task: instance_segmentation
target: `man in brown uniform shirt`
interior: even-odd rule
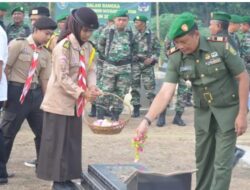
[[[40,107],[46,88],[47,82],[51,72],[51,54],[42,46],[47,42],[57,25],[51,18],[43,17],[35,22],[33,32],[29,37],[16,39],[9,44],[9,55],[6,68],[6,73],[8,80],[8,100],[0,127],[3,131],[4,141],[6,148],[6,162],[8,161],[15,137],[25,119],[27,120],[35,136],[36,153],[39,153],[42,125],[43,114]],[[22,104],[19,97],[23,94],[23,89],[27,82],[28,75],[32,77],[32,79],[30,86]],[[33,60],[37,60],[37,65],[34,69],[34,74],[31,75],[31,68]],[[37,48],[33,50],[32,46]]]

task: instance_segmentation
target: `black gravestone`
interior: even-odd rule
[[[123,165],[118,164],[114,165],[110,164],[94,164],[88,166],[88,171],[83,173],[81,185],[87,190],[191,190],[191,179],[193,171],[176,173],[164,175],[165,174],[154,173],[147,170],[144,166],[137,164],[121,164]]]

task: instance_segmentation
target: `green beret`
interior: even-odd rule
[[[66,13],[62,13],[64,14],[59,14],[61,15],[57,16],[56,21],[59,22],[65,20],[66,20],[69,15]]]
[[[57,27],[57,25],[55,21],[48,17],[44,17],[46,16],[40,18],[34,23],[34,27],[40,30],[47,30],[47,29],[51,30],[55,30]]]
[[[24,7],[20,6],[21,7],[17,7],[12,10],[11,14],[13,15],[15,11],[16,12],[20,12],[24,13]]]
[[[109,21],[113,21],[113,20],[115,16],[114,14],[110,14],[109,16],[108,14],[108,19]]]
[[[242,19],[242,23],[250,23],[250,16],[243,16]]]
[[[231,17],[230,22],[233,23],[242,23],[242,17],[238,15],[231,15]]]
[[[9,7],[9,4],[5,2],[1,2],[0,5],[0,10],[5,11],[7,11]]]
[[[229,22],[229,21],[231,18],[232,17],[228,14],[224,12],[212,12],[211,15],[211,20],[216,20]]]
[[[185,13],[180,15],[179,15],[172,23],[169,30],[168,35],[169,39],[172,40],[178,37],[180,37],[186,34],[193,28],[195,24],[195,19],[194,21],[195,16],[193,16],[190,12],[189,14]]]
[[[115,15],[115,17],[128,17],[128,10],[122,9],[120,10],[118,10]]]
[[[139,20],[140,21],[147,22],[148,18],[144,15],[139,15],[135,17],[134,20],[134,21]]]

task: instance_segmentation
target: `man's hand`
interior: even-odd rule
[[[238,137],[239,136],[240,136],[246,132],[247,128],[247,115],[245,114],[238,114],[235,121],[235,131]]]
[[[136,130],[138,138],[139,137],[146,136],[147,135],[148,125],[147,121],[146,120],[142,120],[140,124],[137,128]]]

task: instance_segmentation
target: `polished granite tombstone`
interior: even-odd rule
[[[88,171],[84,172],[83,171],[82,181],[81,183],[85,190],[127,190],[127,184],[125,183],[127,179],[137,171],[144,171],[148,170],[143,166],[138,164],[94,164],[88,166]]]
[[[94,164],[88,166],[88,171],[84,172],[82,177],[81,186],[86,190],[191,190],[191,182],[192,174],[195,170],[183,172],[177,172],[169,174],[163,174],[152,172],[148,170],[143,166],[139,164]]]

